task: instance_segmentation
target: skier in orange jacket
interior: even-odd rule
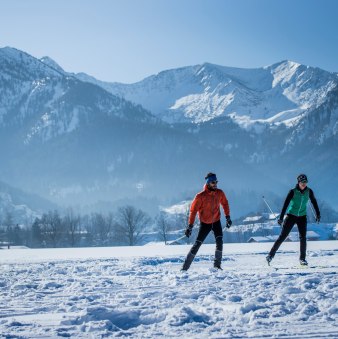
[[[216,248],[215,254],[214,267],[221,270],[221,265],[223,246],[223,232],[220,220],[221,219],[220,206],[222,205],[226,218],[226,227],[229,228],[232,224],[229,205],[226,196],[223,191],[217,188],[217,178],[215,173],[208,173],[205,178],[206,182],[204,186],[204,190],[197,194],[194,199],[190,208],[189,223],[185,233],[186,237],[190,237],[197,212],[200,220],[200,228],[195,242],[187,256],[183,265],[182,270],[187,271],[191,264],[200,247],[209,233],[213,231],[215,236]]]

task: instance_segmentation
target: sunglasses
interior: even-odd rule
[[[218,181],[213,181],[209,183],[212,184],[214,185],[218,183]]]

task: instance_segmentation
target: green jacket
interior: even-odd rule
[[[297,184],[295,188],[290,190],[286,198],[280,215],[280,219],[284,218],[285,213],[297,216],[307,216],[307,205],[309,200],[310,200],[315,210],[317,217],[319,217],[320,213],[317,201],[312,190],[308,186],[302,191]]]
[[[299,189],[295,188],[294,187],[293,192],[294,192],[293,197],[290,202],[286,212],[287,214],[291,214],[297,216],[305,216],[307,213],[307,206],[309,199],[309,190],[307,187],[302,193]]]

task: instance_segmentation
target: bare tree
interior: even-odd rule
[[[18,224],[14,225],[16,226],[11,227],[10,231],[8,235],[8,239],[11,244],[16,245],[22,245],[23,239],[22,240],[23,235],[23,231],[22,230]]]
[[[112,242],[114,237],[114,228],[116,225],[116,223],[115,218],[113,213],[109,213],[106,217],[106,227],[108,231],[108,234],[109,242]]]
[[[70,243],[71,247],[74,247],[76,243],[80,240],[81,232],[80,216],[75,216],[72,208],[67,209],[67,213],[63,219],[64,228],[66,233],[67,233]]]
[[[61,240],[63,232],[62,223],[61,219],[57,210],[53,211],[55,212],[49,211],[48,214],[43,214],[41,219],[41,223],[43,234],[46,240],[54,246],[52,247],[56,247],[57,243]]]
[[[37,218],[36,218],[31,227],[31,246],[35,247],[39,247],[43,245],[44,238],[42,225],[41,223],[41,219]]]
[[[85,215],[81,217],[81,228],[84,232],[84,240],[86,245],[91,246],[93,245],[94,237],[94,231],[93,226],[91,221],[91,217],[89,215]]]
[[[13,240],[13,231],[14,225],[13,216],[10,212],[6,210],[5,215],[3,222],[3,231],[2,238],[8,242],[8,246]]]
[[[141,239],[141,233],[150,222],[150,219],[146,213],[141,210],[139,210],[132,206],[129,205],[124,207],[119,208],[118,213],[117,234],[119,239],[122,243],[126,243],[130,246],[136,245]]]
[[[13,227],[14,225],[13,217],[12,213],[6,210],[5,215],[5,217],[3,221],[3,225],[7,228]]]
[[[179,230],[187,228],[189,216],[190,210],[190,205],[191,204],[187,205],[184,211],[180,210],[177,210],[174,215],[174,225],[173,229],[175,230]]]
[[[91,217],[93,229],[98,238],[99,244],[104,245],[105,245],[109,244],[113,223],[113,218],[111,214],[107,217],[106,217],[100,213],[93,213]]]
[[[168,233],[170,230],[170,224],[167,219],[166,215],[164,212],[160,212],[160,213],[156,220],[157,230],[158,228],[159,236],[160,240],[164,241],[165,244],[167,244],[168,237]]]

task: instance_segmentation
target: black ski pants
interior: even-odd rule
[[[216,247],[216,252],[219,251],[221,255],[222,254],[223,246],[223,232],[220,220],[219,220],[211,224],[208,224],[201,222],[199,231],[195,242],[190,251],[191,254],[196,255],[200,247],[210,232],[211,231],[213,231],[215,237]]]
[[[276,241],[273,246],[269,254],[272,258],[273,257],[281,245],[287,237],[295,224],[297,224],[299,234],[300,244],[300,260],[305,260],[306,256],[306,248],[307,244],[306,243],[307,221],[307,216],[296,216],[288,214],[285,219],[283,224],[281,233]]]

